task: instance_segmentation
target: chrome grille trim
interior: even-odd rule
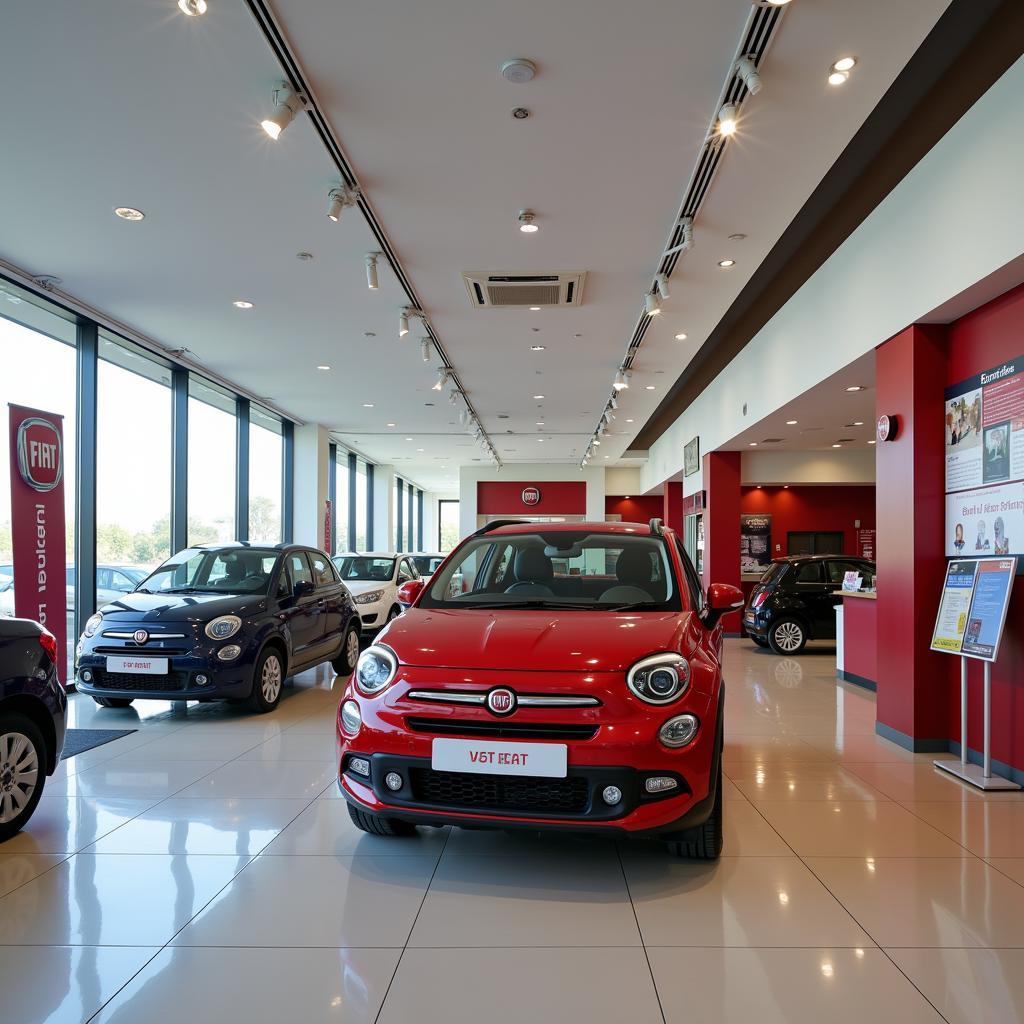
[[[486,701],[486,693],[449,691],[411,690],[405,695],[410,699],[421,700],[442,703],[469,704],[484,706]]]
[[[156,641],[168,639],[183,639],[187,638],[187,634],[177,633],[154,633],[147,630],[149,641]],[[117,631],[109,630],[101,632],[101,636],[108,638],[134,640],[134,630],[130,631]]]
[[[485,706],[488,692],[443,690],[417,690],[409,690],[406,697],[412,700],[421,700],[427,702]],[[516,702],[518,707],[529,708],[585,708],[602,706],[600,700],[591,696],[529,696],[516,693]]]
[[[548,708],[571,707],[593,707],[600,706],[600,701],[596,698],[588,696],[552,696],[548,697],[522,696],[517,696],[517,704],[521,707],[543,707]]]

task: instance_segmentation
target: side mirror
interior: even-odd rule
[[[313,582],[306,580],[299,580],[294,584],[293,595],[296,599],[312,594],[315,588]]]
[[[714,628],[722,616],[728,612],[741,609],[745,603],[744,595],[740,589],[728,584],[714,583],[709,586],[707,594],[707,605],[704,616],[704,622],[707,628]]]
[[[397,593],[397,599],[399,604],[406,608],[414,604],[419,597],[424,588],[424,584],[422,580],[416,579],[412,579],[400,586]]]

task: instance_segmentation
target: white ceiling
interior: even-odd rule
[[[576,0],[482,3],[478,0],[377,0],[343,5],[291,0],[277,11],[288,39],[504,462],[577,461],[601,413],[750,9],[746,0]],[[186,19],[171,0],[40,0],[5,10],[0,59],[22,102],[5,104],[0,120],[5,147],[0,206],[0,257],[36,274],[57,274],[69,292],[169,347],[186,346],[209,368],[305,420],[325,423],[354,447],[432,490],[454,490],[459,466],[479,456],[444,397],[431,390],[437,361],[421,362],[416,329],[402,342],[396,337],[401,291],[385,267],[377,293],[366,289],[362,255],[376,247],[360,215],[349,210],[336,226],[326,219],[326,196],[337,175],[306,117],[299,117],[274,144],[258,129],[281,71],[242,0],[211,0],[207,16]],[[601,451],[613,465],[947,5],[947,1],[793,0],[763,64],[764,89],[745,103],[742,136],[731,144],[695,228],[696,248],[679,263],[666,312],[649,331],[612,435]],[[460,275],[465,270],[588,270],[583,307],[537,312],[471,309]],[[535,81],[517,87],[499,78],[498,64],[517,55],[540,65]],[[824,84],[829,63],[845,52],[860,58],[850,81],[838,90]],[[516,230],[521,207],[533,207],[542,230],[529,237]],[[148,216],[138,225],[119,221],[110,212],[119,204],[140,207]],[[509,116],[521,104],[534,114],[524,122]],[[230,305],[238,297],[256,306],[242,313]],[[738,261],[728,272],[715,265],[725,255]]]

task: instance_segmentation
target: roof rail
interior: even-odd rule
[[[649,523],[650,530],[652,535],[663,536],[663,522],[661,518],[652,518]]]
[[[525,520],[511,519],[499,519],[486,524],[471,535],[474,536],[479,536],[490,532],[501,527],[515,525],[529,525],[529,521]]]

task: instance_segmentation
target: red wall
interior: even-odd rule
[[[956,322],[949,327],[946,385],[955,384],[984,370],[1024,354],[1024,286],[1020,286]],[[1018,576],[1012,593],[998,662],[992,667],[992,755],[996,759],[1024,771],[1024,577]],[[982,664],[971,661],[969,673],[969,746],[981,749],[982,725]],[[959,736],[959,658],[946,657],[948,671],[949,719]]]
[[[710,452],[703,457],[703,480],[706,491],[707,503],[704,519],[705,538],[703,580],[706,589],[713,582],[725,583],[740,587],[740,508],[741,452]],[[722,622],[727,633],[739,633],[741,625],[741,612],[724,615]]]
[[[665,525],[674,530],[681,535],[683,531],[683,501],[682,482],[666,481],[662,501],[662,510],[659,514]]]
[[[628,498],[617,496],[606,496],[605,503],[605,515],[620,515],[624,522],[648,523],[652,518],[661,518],[663,514],[663,499],[661,495],[649,496],[640,495]]]
[[[586,484],[582,481],[518,481],[479,481],[477,485],[477,513],[481,515],[517,514],[560,515],[586,515]],[[537,487],[541,496],[539,504],[528,506],[522,500],[522,490],[527,487]]]
[[[740,511],[744,514],[770,514],[772,518],[772,558],[788,555],[787,534],[791,531],[842,531],[844,535],[844,554],[858,554],[855,521],[860,520],[862,529],[875,529],[875,486],[798,486],[794,485],[787,488],[766,486],[762,488],[744,487],[741,492]]]

